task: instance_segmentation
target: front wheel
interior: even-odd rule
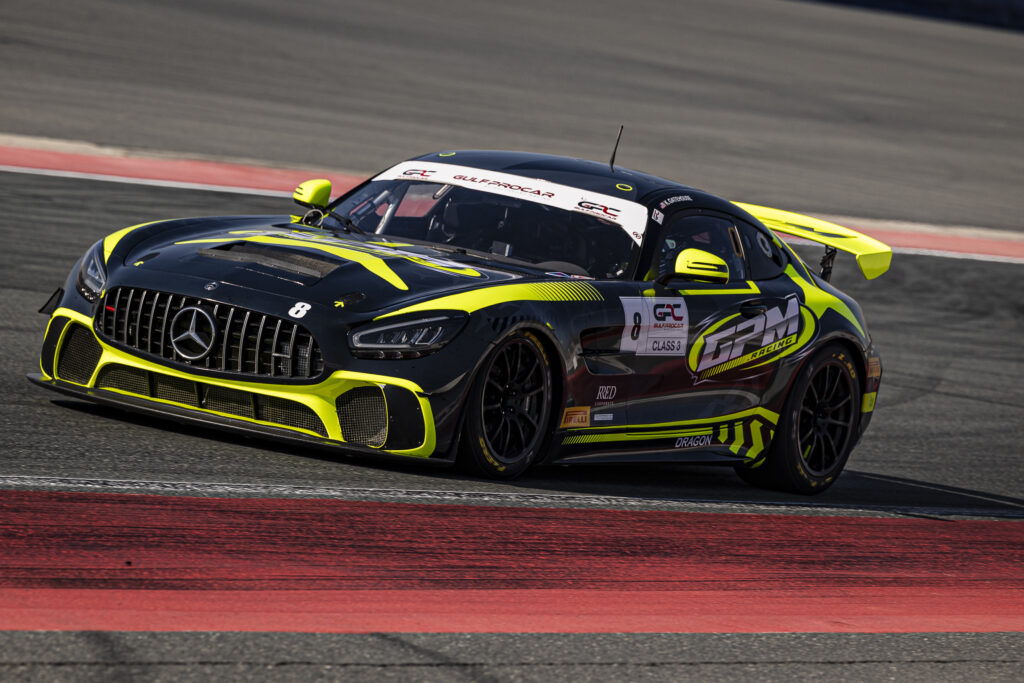
[[[539,454],[544,443],[550,421],[552,376],[547,356],[539,339],[530,331],[519,331],[502,340],[486,359],[471,390],[462,441],[462,457],[471,468],[481,474],[492,478],[511,479],[523,473]]]
[[[791,389],[769,452],[762,466],[757,468],[738,467],[737,472],[743,480],[755,485],[766,486],[804,494],[817,494],[831,486],[842,470],[856,441],[859,422],[861,392],[854,364],[849,352],[839,344],[830,344],[818,351],[802,368]]]

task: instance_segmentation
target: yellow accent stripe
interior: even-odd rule
[[[737,422],[733,424],[734,430],[734,439],[730,447],[730,451],[737,455],[743,446],[745,439],[744,428],[742,422]]]
[[[714,295],[759,294],[760,290],[756,283],[752,281],[744,281],[745,287],[722,288],[720,285],[711,285],[707,288],[679,290],[675,290],[681,295],[687,295],[691,296],[698,295]]]
[[[847,305],[840,299],[802,278],[790,263],[786,268],[785,273],[800,287],[804,294],[804,304],[813,311],[816,317],[820,320],[828,309],[832,309],[848,320],[862,335],[866,334],[858,319]]]
[[[763,347],[732,360],[713,367],[701,373],[700,379],[703,380],[749,362],[761,356],[769,354],[791,345],[795,343],[798,335],[794,334],[776,341],[765,347]]]
[[[103,244],[104,258],[104,263],[108,262],[112,252],[121,239],[129,233],[139,228],[154,224],[159,221],[152,221],[127,227],[110,234],[104,238]]]
[[[630,425],[629,429],[645,429],[679,427],[709,424],[716,424],[751,417],[760,417],[773,425],[779,421],[779,414],[760,406],[754,408],[725,415],[711,417],[660,423],[653,423],[634,425]],[[624,428],[621,426],[604,426],[602,427],[578,428],[572,431],[604,431]]]
[[[107,345],[103,340],[96,338],[103,352],[88,386],[92,385],[104,366],[111,363],[119,364],[190,381],[290,400],[303,404],[315,412],[324,425],[331,440],[343,441],[335,405],[336,397],[348,390],[362,386],[390,384],[409,390],[417,397],[425,424],[425,438],[423,444],[413,449],[384,451],[399,455],[424,458],[431,456],[436,446],[436,438],[432,408],[421,387],[414,382],[402,378],[338,370],[317,384],[280,385],[192,375],[180,370],[148,361]],[[93,388],[94,392],[121,393],[152,401],[170,404],[193,411],[211,413],[239,421],[270,425],[279,428],[324,438],[308,430],[276,423],[266,423],[243,416],[215,411],[147,396],[106,388]],[[65,316],[91,329],[92,322],[90,318],[70,309],[60,307],[51,316]]]
[[[408,286],[404,282],[387,264],[382,258],[365,252],[310,240],[302,240],[274,237],[266,235],[252,235],[238,238],[250,242],[319,250],[359,264],[375,275],[379,277],[398,289],[408,290]],[[223,237],[182,241],[176,244],[220,243],[228,241]]]
[[[261,420],[231,413],[223,412],[166,399],[136,393],[111,387],[101,387],[95,391],[106,391],[136,398],[141,398],[153,402],[213,415],[281,429],[298,432],[306,435],[323,438],[321,434],[314,431],[294,426]]]
[[[579,301],[602,301],[603,297],[593,285],[585,282],[552,282],[550,283],[523,283],[495,286],[446,296],[409,306],[394,312],[378,316],[377,320],[393,316],[429,310],[457,310],[469,313],[502,303],[513,301],[549,301],[556,302]]]
[[[424,258],[418,257],[412,255],[396,254],[398,256],[418,265],[425,267],[471,277],[482,277],[481,273],[473,268],[465,267],[453,267],[443,266],[437,263],[434,263]]]
[[[562,439],[562,445],[573,445],[616,442],[649,441],[659,439],[698,436],[717,436],[717,445],[725,445],[735,455],[742,453],[752,463],[761,457],[774,432],[771,428],[778,420],[778,414],[763,408],[757,408],[721,417],[686,421],[679,423],[668,423],[664,426],[674,426],[698,423],[699,427],[638,431],[638,426],[630,426],[618,432],[596,431],[600,429],[616,429],[616,427],[606,428],[583,428],[570,430],[570,434]],[[765,439],[764,429],[768,427],[768,440]],[[749,423],[749,440],[747,437],[747,427]],[[753,418],[748,421],[742,418]]]
[[[636,441],[679,437],[713,435],[714,427],[710,426],[704,428],[676,430],[667,430],[650,432],[628,432],[609,434],[602,433],[594,434],[577,434],[566,437],[563,441],[562,445],[571,445],[587,443],[596,443],[614,441]]]
[[[746,458],[753,460],[761,453],[764,448],[763,434],[761,430],[762,426],[762,422],[756,419],[750,423],[750,428],[752,444],[745,454]]]
[[[43,337],[44,342],[49,333],[53,322],[61,310],[68,310],[66,309],[57,308],[47,322],[46,328]],[[48,379],[52,379],[52,374],[56,372],[54,367],[52,367],[48,370],[42,366],[42,358],[41,353],[38,361],[40,369],[44,377]],[[57,358],[55,353],[52,359],[53,364],[56,365]],[[59,350],[61,340],[59,340],[54,350]]]
[[[861,410],[862,413],[868,413],[873,412],[877,396],[877,392],[870,392],[863,395]]]

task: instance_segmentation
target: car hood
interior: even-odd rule
[[[257,224],[225,219],[215,226],[191,223],[153,233],[133,246],[123,258],[125,268],[138,267],[179,277],[193,277],[281,294],[293,294],[298,298],[342,305],[349,311],[375,311],[397,307],[456,291],[543,274],[524,267],[491,264],[472,256],[401,242],[340,236],[334,233],[293,224]]]

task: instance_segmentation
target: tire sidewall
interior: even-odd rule
[[[479,368],[470,393],[462,439],[469,462],[477,472],[492,478],[511,479],[522,474],[536,461],[547,445],[551,430],[553,380],[549,355],[537,334],[529,330],[520,329],[508,334],[497,342]],[[538,422],[539,431],[530,448],[514,461],[499,460],[490,450],[484,437],[482,398],[487,378],[495,361],[506,347],[518,341],[525,341],[535,348],[541,360],[542,371],[545,376],[546,393],[544,397],[546,404]]]
[[[815,353],[801,369],[787,398],[779,426],[781,439],[776,439],[770,460],[784,487],[805,494],[817,494],[830,487],[842,471],[857,440],[860,420],[861,389],[856,366],[850,352],[841,345],[833,343],[825,346]],[[799,415],[805,395],[812,380],[820,369],[834,362],[841,368],[850,382],[852,407],[854,414],[850,431],[836,460],[823,474],[814,473],[807,467],[800,450],[799,429]]]

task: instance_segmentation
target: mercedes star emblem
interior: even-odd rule
[[[206,356],[213,349],[216,333],[216,325],[213,317],[205,309],[195,306],[188,306],[180,310],[172,319],[170,333],[172,346],[181,358],[191,361],[198,360]]]

